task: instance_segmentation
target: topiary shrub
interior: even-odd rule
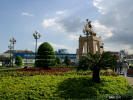
[[[43,43],[39,46],[36,58],[35,65],[37,67],[42,67],[49,68],[47,67],[51,66],[55,65],[55,54],[53,48],[48,42],[45,42]]]

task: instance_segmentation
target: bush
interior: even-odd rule
[[[29,76],[30,75],[24,75],[24,73],[16,73],[16,71],[12,71],[12,73],[6,72],[1,71],[0,74],[0,100],[50,100],[52,99],[57,100],[73,99],[75,100],[84,99],[88,100],[89,99],[96,98],[93,100],[100,100],[99,98],[103,98],[101,100],[106,100],[106,96],[117,95],[128,96],[132,96],[133,91],[131,89],[128,84],[125,78],[120,76],[116,77],[112,76],[101,76],[101,78],[102,82],[98,84],[93,82],[92,81],[90,76],[86,75],[77,75],[76,71],[75,73],[74,71],[73,74],[58,75],[38,75],[34,74]],[[131,100],[129,99],[122,99],[125,100]],[[130,91],[127,90],[129,90],[130,88]]]
[[[61,61],[59,57],[56,57],[56,61],[55,59],[56,65],[61,64]]]
[[[108,70],[102,70],[100,71],[100,75],[107,76],[117,76],[117,73],[110,69],[106,69]]]
[[[35,65],[37,67],[47,67],[55,65],[55,54],[53,48],[48,42],[43,42],[45,43],[42,43],[39,47],[37,54]]]
[[[68,56],[65,56],[64,62],[67,66],[70,65],[71,61],[69,57],[68,59]]]
[[[87,70],[89,67],[91,69],[93,73],[92,76],[92,80],[97,83],[100,83],[100,79],[101,81],[100,76],[100,69],[102,68],[115,66],[116,64],[116,60],[115,56],[111,55],[111,53],[109,52],[103,52],[102,54],[98,53],[92,54],[93,53],[89,53],[86,55],[82,56],[80,60],[79,61],[79,65],[78,70],[82,69],[83,70]]]
[[[88,70],[90,68],[90,64],[89,64],[87,56],[82,56],[79,60],[79,67],[78,65],[77,70]]]
[[[15,64],[18,66],[22,66],[23,62],[22,64],[22,57],[20,56],[16,56],[15,60]]]

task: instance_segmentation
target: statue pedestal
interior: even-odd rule
[[[80,36],[79,39],[79,47],[78,51],[79,59],[82,55],[87,54],[87,40],[88,42],[88,52],[93,53],[91,54],[95,54],[97,52],[101,54],[102,54],[103,50],[103,47],[101,47],[102,42],[100,37],[96,37],[96,34],[93,35],[91,35],[87,37],[89,38]]]

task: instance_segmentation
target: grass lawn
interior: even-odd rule
[[[53,74],[55,75],[50,74],[46,73],[48,74],[29,74],[30,72],[7,71],[6,71],[0,71],[0,100],[37,100],[54,99],[58,99],[56,100],[69,98],[74,99],[81,99],[94,98],[96,95],[98,98],[98,100],[101,98],[101,100],[105,99],[107,97],[105,96],[114,95],[127,95],[127,93],[131,91],[129,91],[130,88],[127,81],[124,77],[120,76],[101,76],[101,78],[102,82],[100,84],[96,83],[94,83],[91,81],[91,77],[90,75],[82,74],[77,74],[75,71],[69,72],[62,74]]]

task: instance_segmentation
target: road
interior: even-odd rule
[[[130,85],[133,86],[133,77],[127,77],[127,81],[128,80]]]

